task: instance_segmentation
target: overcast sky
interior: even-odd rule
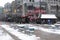
[[[3,6],[4,8],[5,3],[9,2],[10,3],[15,0],[0,0],[0,6]]]

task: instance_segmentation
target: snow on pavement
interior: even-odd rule
[[[40,27],[33,25],[29,24],[31,28],[31,25],[33,27],[37,30],[39,30],[44,32],[56,34],[60,34],[60,30],[56,29],[52,29],[41,27]]]
[[[60,30],[55,29],[51,29],[40,27],[29,24],[15,24],[21,26],[25,25],[26,27],[26,25],[30,27],[31,28],[32,28],[43,31],[49,33],[51,33],[60,34]],[[8,27],[10,25],[5,25]],[[11,30],[13,30],[12,28]]]
[[[39,30],[49,33],[60,34],[60,30],[56,29],[49,29],[47,28],[39,27]]]
[[[0,40],[13,40],[10,35],[6,34],[8,35],[4,35],[0,36]]]
[[[19,32],[18,31],[14,29],[9,27],[9,25],[0,25],[7,30],[7,31],[16,36],[20,39],[23,40],[37,40],[37,37],[34,35],[30,36],[26,34]]]
[[[4,32],[4,31],[0,26],[0,40],[14,40],[8,33]]]
[[[60,34],[60,30],[56,29],[52,29],[41,27],[40,27],[33,25],[29,24],[29,26],[35,28],[33,29],[39,30],[44,32],[56,34]]]

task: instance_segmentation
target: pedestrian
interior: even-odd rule
[[[48,23],[49,24],[51,24],[51,20],[49,18]]]
[[[42,23],[43,25],[45,22],[45,20],[43,20]]]

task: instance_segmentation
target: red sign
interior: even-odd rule
[[[46,11],[44,10],[34,10],[33,14],[34,13],[46,13]]]

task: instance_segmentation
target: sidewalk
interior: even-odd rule
[[[16,36],[17,37],[22,40],[37,40],[37,37],[34,35],[30,36],[23,33],[19,32],[18,31],[13,29],[8,26],[10,25],[1,25],[3,28],[11,34]]]
[[[51,26],[52,24],[51,25],[47,24],[31,24],[38,27],[40,27],[47,28]]]

